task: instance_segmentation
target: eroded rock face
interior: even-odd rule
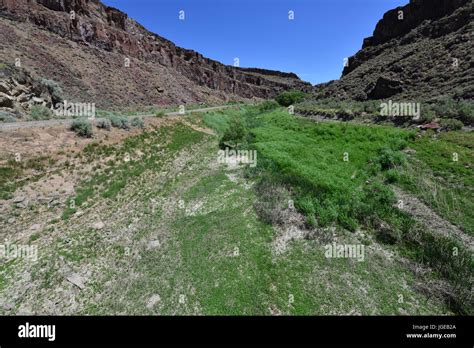
[[[470,0],[411,0],[409,4],[392,10],[388,11],[377,24],[372,37],[364,39],[363,48],[382,44],[392,39],[405,35],[418,26],[425,20],[434,21],[451,13],[456,9],[470,2]],[[425,33],[430,36],[434,36],[441,34],[434,28]],[[458,22],[458,28],[466,23]],[[456,28],[447,28],[446,32]]]
[[[34,105],[40,105],[49,108],[57,101],[45,84],[40,81],[35,80],[27,71],[7,65],[0,68],[0,111],[10,115],[14,118],[28,113]]]
[[[41,42],[31,43],[25,42],[25,56],[39,52],[45,56],[52,55],[64,68],[62,73],[48,72],[47,57],[36,57],[28,62],[49,78],[58,79],[65,92],[73,97],[81,94],[77,89],[84,89],[82,96],[90,98],[89,94],[99,95],[95,90],[101,87],[106,92],[101,95],[107,98],[107,94],[116,95],[109,101],[119,103],[126,97],[137,103],[142,99],[155,103],[179,103],[185,101],[202,101],[206,96],[225,99],[230,95],[248,98],[257,97],[265,98],[274,96],[284,90],[295,88],[309,91],[313,86],[300,80],[296,75],[259,69],[242,69],[225,65],[202,56],[197,52],[178,47],[168,40],[148,31],[121,11],[104,5],[99,0],[0,0],[0,28],[5,42],[9,41],[8,34],[11,34],[9,45],[14,45],[19,36],[14,27],[20,25]],[[139,65],[140,72],[133,72],[134,76],[151,76],[140,81],[130,81],[132,91],[117,96],[117,87],[110,86],[106,79],[100,79],[100,74],[111,64],[123,63],[125,59],[129,60],[135,69]],[[61,80],[70,71],[84,71],[79,62],[62,56],[62,52],[55,54],[52,44],[62,46],[64,50],[71,49],[87,51],[86,66],[98,69],[96,75],[101,81],[100,87],[83,79],[75,85]],[[165,88],[164,81],[152,84],[151,79],[157,80],[148,70],[156,67],[155,74],[166,77],[168,83],[176,79],[174,87]],[[45,31],[59,35],[62,40],[56,37],[50,37]],[[164,92],[158,92],[155,85],[160,85]],[[141,91],[150,88],[157,94]],[[4,58],[12,60],[14,52]],[[123,72],[119,71],[116,67],[115,72],[124,76]],[[182,96],[178,89],[185,90]]]
[[[322,97],[333,96],[341,98],[352,98],[360,100],[386,98],[390,97],[427,99],[447,95],[457,98],[470,99],[474,98],[474,70],[472,37],[474,18],[473,4],[471,0],[411,0],[408,5],[388,11],[378,23],[372,36],[364,40],[362,49],[349,59],[349,64],[344,68],[341,79],[330,84],[316,87]]]

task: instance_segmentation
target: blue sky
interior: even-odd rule
[[[301,78],[314,84],[340,78],[343,66],[343,59],[356,53],[361,47],[363,38],[371,36],[377,22],[387,10],[407,4],[409,0],[102,0],[105,4],[118,8],[150,30],[172,41],[179,46],[197,51],[208,57],[230,65],[239,57],[241,67],[256,67],[283,71],[294,72]],[[185,11],[185,20],[179,20],[179,10]],[[289,10],[294,11],[294,20],[287,19]]]

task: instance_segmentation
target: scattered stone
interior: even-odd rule
[[[150,241],[147,246],[147,250],[155,249],[160,247],[161,245],[160,241],[158,240],[152,240],[154,241]]]
[[[436,131],[440,130],[441,126],[436,122],[432,122],[430,123],[429,123],[418,126],[418,128],[422,130],[426,130],[431,129]]]
[[[42,104],[46,101],[42,98],[34,97],[32,99],[35,104]]]
[[[41,229],[41,225],[39,224],[35,224],[30,227],[30,231],[35,232],[40,230]]]
[[[24,209],[28,207],[29,203],[29,201],[30,200],[27,199],[23,200],[23,201],[16,204],[17,207],[20,208]]]
[[[79,288],[81,290],[83,290],[85,287],[84,283],[84,279],[79,275],[75,273],[72,274],[65,278],[68,281]]]
[[[13,310],[14,306],[14,305],[10,303],[6,303],[2,305],[2,307],[5,311],[9,311]]]
[[[145,306],[149,309],[152,309],[155,305],[157,303],[161,301],[161,297],[157,294],[155,294],[149,299],[147,305]]]
[[[96,230],[100,230],[104,228],[105,226],[105,224],[101,221],[99,221],[95,223],[92,226],[92,228]]]
[[[9,219],[8,219],[7,223],[8,221],[8,224],[12,224],[15,223],[16,219],[13,217]]]
[[[26,196],[22,195],[20,196],[16,196],[18,197],[13,198],[13,203],[18,203],[23,202],[26,198]]]

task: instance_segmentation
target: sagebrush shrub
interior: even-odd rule
[[[145,126],[144,120],[142,118],[138,117],[132,119],[131,124],[133,127],[142,128],[146,127]]]
[[[48,108],[42,105],[36,105],[32,107],[30,111],[30,118],[34,120],[46,120],[52,118],[53,114],[51,110]]]
[[[113,127],[128,130],[130,129],[130,125],[129,120],[125,117],[113,115],[111,116],[109,116],[110,121]]]
[[[103,129],[110,131],[111,129],[111,121],[108,119],[101,119],[97,120],[97,127]]]
[[[82,137],[86,137],[88,138],[92,137],[93,134],[92,125],[90,121],[83,119],[78,119],[74,120],[71,126],[71,130],[73,130],[78,135]]]

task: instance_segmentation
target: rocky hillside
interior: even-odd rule
[[[362,49],[349,59],[340,80],[317,86],[318,97],[335,97],[361,100],[391,98],[410,98],[427,99],[448,96],[460,99],[474,99],[474,53],[472,39],[474,13],[472,0],[411,0],[408,5],[388,11],[377,24],[372,37],[366,38],[363,42]]]
[[[200,102],[217,102],[226,100],[259,97],[264,98],[271,97],[283,90],[294,88],[309,90],[312,85],[302,81],[294,74],[257,69],[245,69],[228,66],[207,58],[196,52],[178,47],[168,40],[148,31],[138,23],[119,10],[106,6],[97,0],[0,0],[0,62],[13,64],[17,62],[37,80],[45,79],[56,81],[63,90],[65,98],[72,101],[95,103],[100,107],[108,107],[157,104],[161,105]]]

